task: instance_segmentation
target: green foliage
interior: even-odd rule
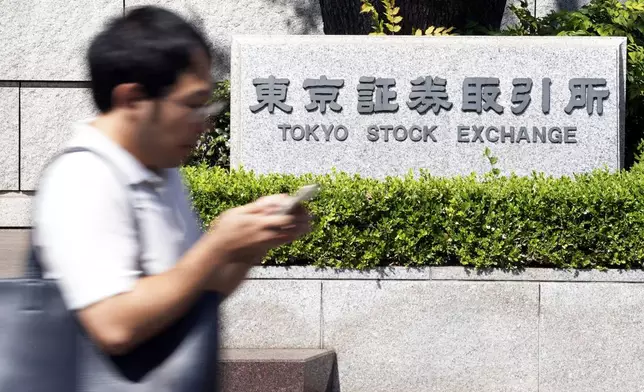
[[[370,0],[361,0],[361,8],[360,13],[365,13],[370,15],[372,20],[372,32],[368,35],[380,35],[395,34],[401,31],[402,27],[403,17],[399,15],[400,7],[396,7],[395,0],[381,0],[384,10],[384,15],[386,22],[380,16],[376,8]],[[413,35],[433,35],[437,36],[444,35],[450,35],[454,29],[453,27],[447,28],[430,26],[424,30],[413,27],[412,30]]]
[[[229,159],[230,151],[229,147],[230,129],[230,111],[226,110],[225,112],[207,119],[206,130],[200,138],[195,148],[184,165],[196,165],[205,164],[209,166],[217,167],[228,168],[230,163]],[[211,99],[209,103],[216,101],[230,101],[230,82],[228,80],[217,83]]]
[[[492,169],[491,170],[488,174],[494,177],[500,175],[500,169],[496,168],[495,164],[496,165],[498,161],[497,157],[491,155],[491,150],[487,146],[484,151],[484,155],[488,160],[490,164]]]
[[[531,35],[546,36],[618,36],[627,37],[627,71],[626,138],[627,160],[631,161],[637,152],[637,148],[644,135],[644,0],[629,0],[623,3],[618,0],[593,0],[588,4],[575,11],[566,11],[552,12],[543,17],[536,17],[531,14],[526,1],[522,1],[519,6],[512,4],[510,8],[520,21],[500,33],[504,35],[512,35],[525,36]]]
[[[526,1],[522,0],[518,6],[514,4],[510,5],[511,10],[520,21],[517,25],[509,27],[506,31],[512,35],[565,35],[588,36],[624,36],[628,38],[630,43],[641,42],[644,27],[642,17],[644,13],[644,3],[640,0],[629,0],[624,3],[618,0],[594,0],[577,10],[571,11],[553,11],[543,17],[536,17],[531,14]]]
[[[422,29],[413,29],[412,32],[413,35],[421,36],[422,35],[430,36],[453,35],[454,27],[445,28],[443,27],[439,27],[437,28],[433,26],[429,26],[424,32]]]
[[[301,185],[316,182],[322,185],[321,194],[307,206],[316,217],[314,232],[294,243],[271,251],[265,263],[282,265],[306,265],[364,269],[379,266],[398,265],[402,266],[457,265],[511,269],[533,266],[573,268],[641,268],[644,251],[644,170],[637,164],[634,170],[615,173],[600,171],[571,177],[554,178],[536,174],[530,177],[498,176],[439,178],[426,174],[378,180],[338,173],[323,175],[258,175],[242,170],[209,169],[204,165],[183,168],[193,201],[204,222],[209,222],[226,209],[246,203],[267,194],[293,192]]]
[[[375,7],[370,0],[362,0],[362,3],[360,13],[366,13],[370,15],[372,19],[372,27],[373,31],[370,35],[386,35],[385,28],[389,34],[393,34],[401,30],[400,22],[402,22],[402,17],[398,15],[400,8],[395,6],[395,0],[381,0],[382,3],[385,10],[385,17],[387,22],[381,19]]]

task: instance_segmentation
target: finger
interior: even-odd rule
[[[297,219],[292,216],[279,216],[279,219],[268,219],[264,220],[264,226],[259,230],[270,236],[280,236],[284,235],[289,236],[296,235],[299,233],[306,233],[312,229],[311,220],[307,218]]]
[[[264,239],[263,243],[268,249],[275,248],[279,247],[292,242],[298,239],[302,234],[284,231],[285,232],[278,232],[266,233]]]
[[[298,216],[308,215],[309,211],[300,203],[299,203],[297,204],[296,204],[291,213],[294,215],[300,215]]]
[[[306,234],[311,232],[312,226],[307,222],[301,222],[299,223],[283,227],[279,230],[275,230],[269,231],[269,237],[271,234],[275,236],[275,240],[283,242],[290,242]]]
[[[289,196],[285,194],[276,194],[262,197],[253,202],[246,205],[244,212],[249,213],[271,213],[276,211],[288,200]]]
[[[289,198],[290,196],[286,194],[274,194],[272,195],[264,196],[256,200],[253,204],[260,205],[268,205],[278,203],[280,203]]]
[[[272,230],[276,229],[280,230],[284,227],[294,225],[299,221],[297,217],[289,214],[272,214],[267,215],[257,215],[258,223],[262,228]]]
[[[305,228],[310,227],[312,223],[312,219],[310,216],[306,215],[301,217],[296,217],[296,218],[292,225],[283,227],[282,229],[288,229],[292,227],[298,227]]]

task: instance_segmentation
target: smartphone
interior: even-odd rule
[[[297,191],[295,195],[288,199],[282,207],[277,213],[282,214],[287,214],[291,212],[298,204],[304,201],[308,201],[313,199],[319,193],[320,187],[318,184],[311,184],[302,187]]]

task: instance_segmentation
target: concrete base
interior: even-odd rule
[[[228,348],[330,348],[337,354],[339,390],[343,392],[450,392],[473,391],[498,392],[640,392],[644,367],[639,359],[644,351],[644,270],[576,271],[531,268],[521,271],[478,271],[460,267],[386,268],[369,271],[342,271],[309,267],[258,267],[252,271],[248,281],[222,305],[222,346]]]
[[[305,349],[229,349],[222,352],[219,364],[219,378],[222,392],[330,392],[333,387],[333,372],[335,361],[335,354],[331,350]]]
[[[26,259],[28,255],[29,238],[30,230],[22,229],[0,229],[0,279],[20,277],[24,272]]]

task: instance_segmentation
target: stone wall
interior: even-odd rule
[[[321,34],[323,30],[319,7],[317,0],[251,0],[247,1],[209,0],[178,1],[174,0],[36,0],[32,1],[4,0],[0,4],[3,21],[0,26],[0,140],[2,151],[0,155],[0,228],[30,227],[30,203],[42,166],[70,136],[70,123],[96,114],[88,87],[88,74],[84,62],[85,50],[90,39],[110,18],[124,13],[124,8],[146,4],[153,4],[170,8],[201,24],[216,46],[218,60],[213,66],[213,74],[218,80],[227,77],[228,69],[230,36],[235,33],[284,34]]]
[[[344,392],[436,391],[445,392],[477,391],[494,392],[633,392],[641,390],[641,379],[644,374],[641,358],[644,348],[644,284],[644,271],[562,271],[546,269],[529,269],[520,273],[504,272],[479,273],[458,267],[441,267],[410,270],[401,267],[365,273],[318,270],[312,267],[265,267],[255,269],[246,284],[223,304],[223,345],[227,348],[321,348],[334,350],[337,355],[340,390]]]

